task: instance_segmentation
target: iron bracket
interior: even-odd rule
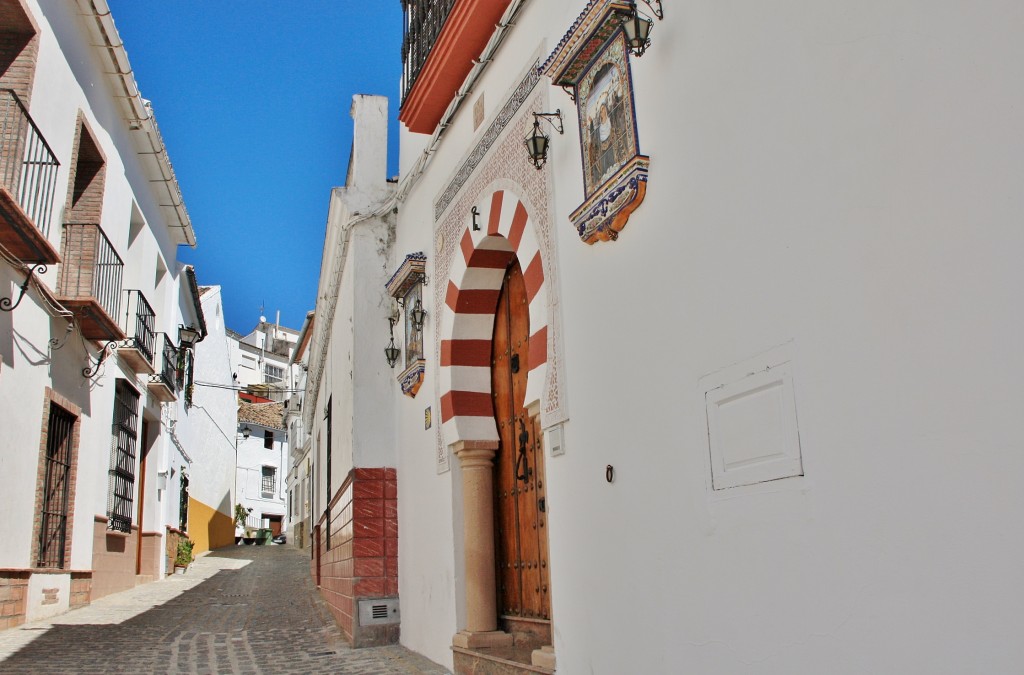
[[[0,299],[0,311],[11,312],[18,306],[23,298],[32,279],[35,274],[43,274],[48,270],[47,265],[42,263],[26,266],[29,270],[24,282],[19,286],[20,292],[16,300],[12,302],[11,298],[4,298]]]

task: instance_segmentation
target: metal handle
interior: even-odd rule
[[[521,431],[518,438],[519,442],[519,450],[515,468],[516,472],[516,479],[525,482],[529,481],[529,472],[528,459],[526,453],[526,446],[529,439],[529,434],[526,428],[525,422],[520,417],[518,420],[522,427]],[[519,470],[522,466],[522,471]]]

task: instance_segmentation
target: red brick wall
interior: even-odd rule
[[[13,89],[28,109],[29,105],[38,52],[38,31],[21,0],[0,0],[0,88]]]
[[[322,519],[318,528],[321,583],[320,589],[337,623],[354,647],[396,642],[398,638],[397,626],[359,627],[357,614],[359,599],[394,597],[398,595],[398,532],[396,471],[392,468],[360,468],[352,470],[330,503],[330,544],[328,548],[327,519]],[[311,574],[316,578],[316,559],[311,562]]]
[[[27,570],[2,570],[0,574],[0,630],[14,627],[25,622],[29,579],[31,572]]]
[[[130,535],[107,530],[108,519],[104,516],[94,516],[93,559],[93,580],[92,595],[94,599],[132,588],[137,584],[135,571],[137,539],[139,535],[138,528],[133,524]]]
[[[71,572],[71,587],[70,608],[75,609],[87,605],[91,602],[92,575],[91,571]]]

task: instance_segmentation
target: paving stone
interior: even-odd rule
[[[241,546],[222,549],[197,559],[185,575],[176,575],[101,599],[88,606],[45,621],[34,622],[0,632],[0,674],[72,673],[89,674],[129,673],[289,675],[303,673],[344,673],[354,675],[442,675],[449,671],[400,646],[350,650],[310,579],[308,554],[288,546]]]

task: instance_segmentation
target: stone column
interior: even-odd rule
[[[462,470],[464,536],[465,547],[466,629],[453,637],[453,646],[471,648],[512,644],[512,635],[497,630],[497,618],[495,572],[495,553],[493,523],[493,460],[497,447],[497,442],[474,442],[462,441],[454,444],[454,451],[460,462]]]

